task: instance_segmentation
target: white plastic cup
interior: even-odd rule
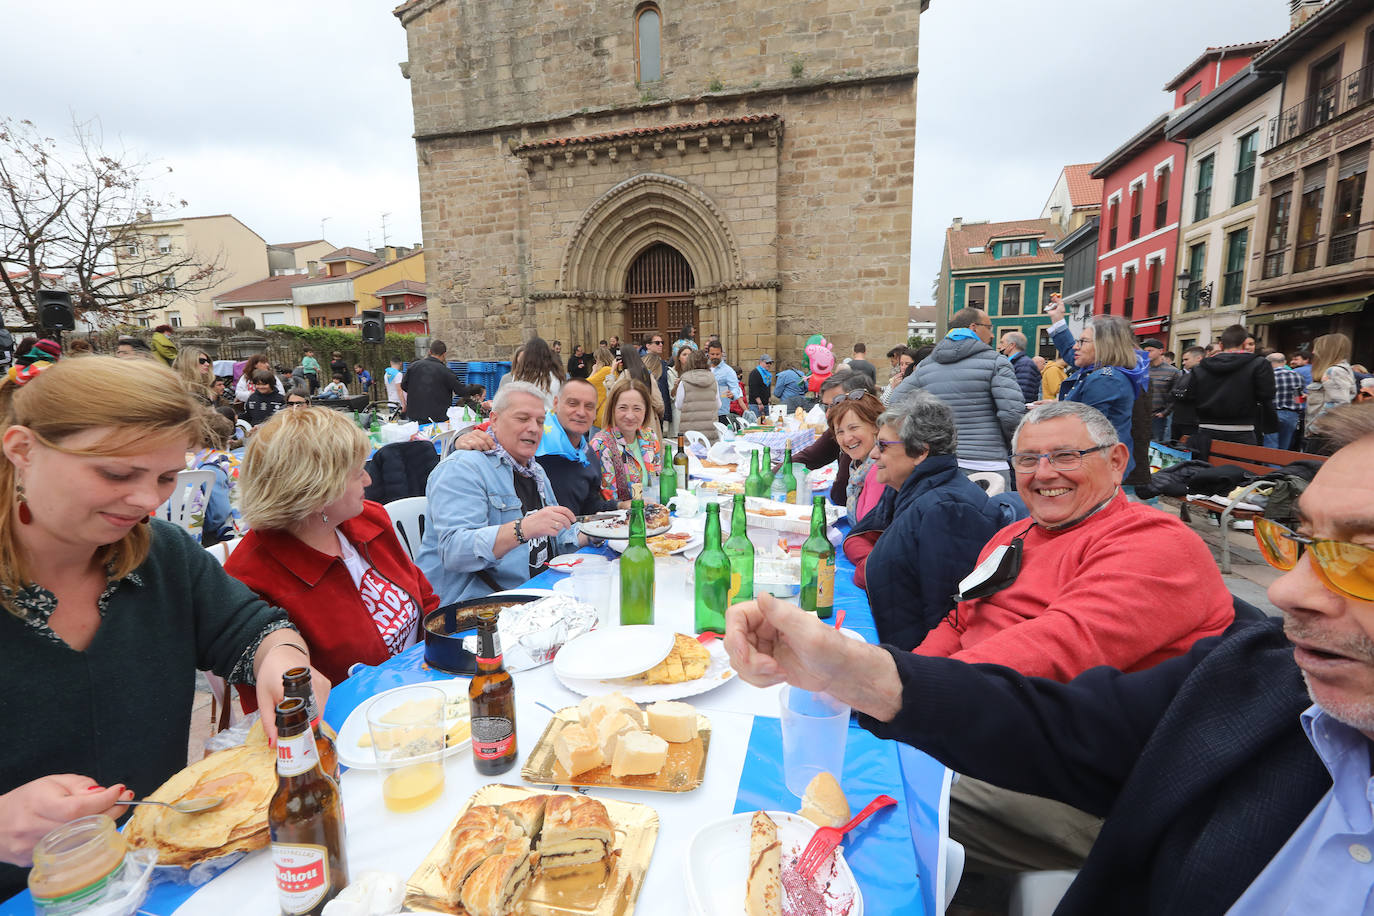
[[[842,778],[851,707],[826,694],[808,692],[788,685],[783,687],[780,697],[785,786],[789,791],[800,799],[813,778],[822,771],[829,771],[839,782]]]
[[[596,608],[599,627],[614,625],[619,619],[612,606],[612,564],[606,558],[592,554],[579,554],[581,562],[571,568],[569,577],[555,584],[554,591],[567,594]]]

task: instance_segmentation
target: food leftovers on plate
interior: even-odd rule
[[[674,645],[668,656],[656,665],[633,678],[648,684],[676,684],[702,677],[706,672],[710,664],[710,652],[693,637],[678,633],[674,635]]]
[[[686,532],[670,532],[665,534],[647,538],[646,544],[655,557],[666,557],[685,547],[691,538],[691,534]]]
[[[841,827],[851,819],[851,813],[847,799],[833,774],[828,771],[820,771],[809,783],[804,794],[799,814],[819,826]]]
[[[711,490],[715,491],[722,495],[729,495],[742,494],[746,491],[743,482],[715,481],[706,481],[701,484],[701,489]]]
[[[262,848],[268,844],[267,807],[276,788],[276,752],[263,741],[218,751],[176,773],[147,798],[153,801],[172,803],[209,796],[224,796],[224,803],[208,812],[191,815],[156,806],[138,806],[124,831],[130,845],[135,848],[150,847],[157,850],[159,865],[188,865],[236,852]]]

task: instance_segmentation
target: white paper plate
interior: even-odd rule
[[[668,656],[674,644],[674,630],[666,627],[638,625],[599,628],[570,641],[563,646],[554,660],[554,671],[561,678],[585,679],[592,678],[622,678],[648,670]]]
[[[377,769],[377,763],[371,746],[363,747],[358,742],[369,733],[365,709],[376,699],[417,684],[410,684],[384,691],[359,704],[350,714],[337,734],[336,745],[340,762],[346,767],[362,769]],[[457,718],[467,719],[470,713],[467,701],[469,680],[464,677],[444,680],[416,682],[421,685],[436,687],[444,691],[450,701],[461,700],[458,706],[460,714]],[[470,739],[446,748],[445,757],[450,756],[469,747],[471,743]],[[456,718],[446,719],[446,726],[452,724]]]
[[[691,840],[685,864],[685,873],[689,902],[695,913],[711,916],[743,913],[747,887],[752,812],[741,813],[701,828]],[[842,849],[837,849],[830,865],[822,865],[814,879],[825,889],[829,908],[807,915],[845,914],[863,916],[863,898],[853,874],[843,856]],[[817,828],[815,824],[795,814],[769,810],[768,815],[777,823],[783,872],[801,855]]]
[[[680,554],[691,548],[701,548],[704,522],[698,519],[679,519],[674,516],[666,533],[687,533],[693,535],[682,546],[671,552],[670,556]],[[628,545],[628,539],[608,540],[608,546],[620,553],[624,552]]]
[[[581,523],[580,531],[590,537],[601,538],[610,540],[628,538],[628,524],[622,526],[610,527],[616,519],[606,519],[606,520]],[[651,536],[669,531],[671,527],[671,517],[669,524],[647,530],[646,535]],[[627,518],[630,510],[620,510],[621,518]]]
[[[555,660],[554,669],[561,683],[570,690],[585,696],[594,696],[618,691],[634,702],[641,704],[686,698],[706,692],[734,680],[736,673],[731,667],[722,642],[718,638],[708,645],[711,657],[707,672],[700,678],[675,684],[650,684],[611,677],[585,678],[564,677],[558,670],[558,661],[562,656],[562,651]],[[631,672],[636,674],[649,669],[655,662]]]

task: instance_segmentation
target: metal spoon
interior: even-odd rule
[[[184,814],[195,814],[209,811],[221,805],[225,799],[220,796],[204,796],[170,803],[148,800],[141,800],[119,801],[115,804],[128,805],[151,805],[167,807]]]

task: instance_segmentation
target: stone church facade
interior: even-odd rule
[[[686,322],[695,324],[698,341],[719,333],[734,366],[749,367],[766,350],[794,361],[808,335],[825,332],[843,356],[857,339],[879,352],[906,339],[919,15],[929,0],[795,0],[655,0],[411,0],[395,11],[407,34],[425,250],[431,326],[464,359],[505,359],[531,334],[589,346],[613,334],[630,341],[656,331],[672,341]]]

